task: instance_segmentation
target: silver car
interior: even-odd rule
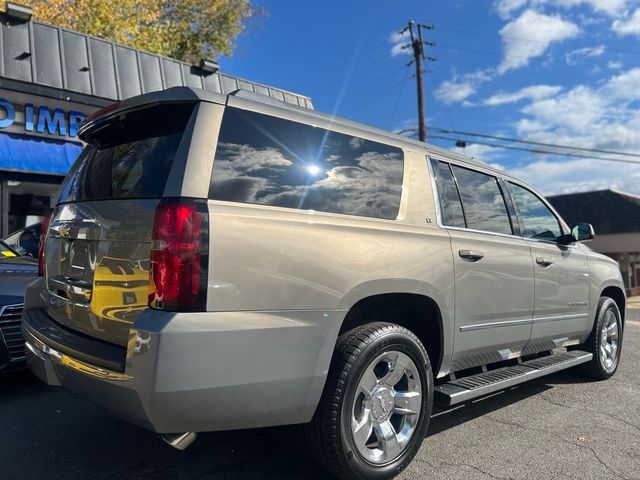
[[[594,237],[589,224],[569,228],[543,197],[525,183],[483,163],[383,131],[240,91],[227,96],[181,87],[130,99],[107,108],[84,123],[79,136],[88,144],[65,181],[45,238],[42,276],[27,289],[23,325],[30,368],[49,385],[62,385],[130,422],[159,433],[173,446],[184,449],[199,432],[301,423],[311,455],[330,473],[343,478],[390,478],[401,472],[414,457],[426,434],[433,401],[452,405],[578,364],[584,373],[601,380],[612,376],[619,365],[626,296],[617,264],[580,243]]]

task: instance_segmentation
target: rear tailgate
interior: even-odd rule
[[[195,111],[195,102],[159,104],[126,112],[119,112],[84,132],[84,139],[90,142],[64,184],[58,205],[54,212],[46,239],[45,252],[46,310],[50,317],[62,326],[111,343],[124,346],[128,341],[130,326],[148,304],[150,244],[155,210],[164,194],[166,184],[182,143],[190,141],[183,132]]]

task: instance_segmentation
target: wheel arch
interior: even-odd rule
[[[623,326],[624,326],[625,312],[626,300],[626,296],[624,292],[620,287],[616,286],[607,286],[601,292],[600,296],[606,296],[612,298],[616,303],[621,313]]]
[[[435,377],[440,372],[447,370],[451,352],[451,336],[449,314],[443,299],[438,300],[438,295],[430,295],[422,289],[416,291],[416,282],[413,280],[413,288],[371,289],[371,284],[366,287],[367,294],[358,296],[352,299],[340,328],[339,334],[361,325],[378,321],[384,321],[394,323],[409,329],[419,338],[427,351]]]

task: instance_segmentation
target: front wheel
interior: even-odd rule
[[[358,327],[340,336],[337,343],[323,396],[311,424],[305,427],[308,450],[324,469],[341,478],[352,479],[384,479],[396,476],[408,465],[418,451],[427,430],[433,401],[433,377],[427,353],[418,338],[407,329],[390,323],[373,323]]]
[[[608,297],[602,296],[599,301],[594,328],[586,344],[587,350],[593,354],[593,360],[583,366],[583,372],[587,375],[594,378],[603,380],[612,377],[617,370],[620,358],[622,342],[622,317],[619,309],[615,301]]]

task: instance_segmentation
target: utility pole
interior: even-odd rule
[[[428,25],[417,23],[410,19],[407,25],[399,34],[403,34],[408,31],[410,36],[411,44],[404,47],[413,49],[414,60],[408,64],[415,63],[416,67],[417,94],[418,106],[419,127],[418,132],[420,141],[425,142],[427,135],[427,127],[425,117],[423,81],[423,62],[426,60],[431,61],[435,61],[436,57],[425,56],[424,50],[424,46],[434,46],[435,43],[428,41],[424,41],[422,35],[422,29],[429,30],[433,29],[433,25]],[[414,33],[414,26],[417,31]]]

